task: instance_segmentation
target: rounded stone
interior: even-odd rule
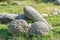
[[[39,21],[43,22],[49,26],[49,28],[52,28],[48,23],[41,15],[40,13],[33,8],[28,6],[25,6],[24,9],[24,15],[31,20],[33,20],[35,23],[35,21]]]
[[[14,35],[19,35],[21,33],[25,33],[29,30],[28,29],[29,26],[27,22],[21,19],[19,20],[14,20],[9,24],[8,29],[9,32]]]
[[[45,23],[41,22],[34,22],[36,23],[32,23],[31,26],[28,31],[29,34],[35,34],[46,35],[49,33],[49,28]]]
[[[23,3],[16,1],[15,1],[10,4],[12,5],[22,5]]]

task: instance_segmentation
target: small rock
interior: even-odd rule
[[[0,4],[0,6],[7,6],[7,4]]]
[[[48,14],[41,14],[42,17],[48,17]]]
[[[21,19],[19,20],[14,20],[9,24],[8,29],[9,32],[14,35],[19,35],[21,33],[26,33],[27,32],[29,27],[27,22]]]
[[[21,5],[22,3],[15,1],[10,4],[14,5]]]
[[[58,15],[58,11],[55,11],[51,12],[50,16],[51,15]]]
[[[9,22],[13,20],[14,20],[17,15],[18,14],[0,14],[0,20],[2,23]]]
[[[35,34],[46,35],[49,33],[49,28],[45,23],[41,22],[34,22],[36,23],[32,23],[31,26],[28,31],[29,34]]]

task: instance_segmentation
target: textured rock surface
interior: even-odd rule
[[[19,20],[14,20],[9,24],[8,29],[11,34],[15,35],[19,35],[21,33],[19,32],[26,33],[28,31],[28,27],[29,27],[27,22],[21,19]]]
[[[60,5],[60,0],[56,0],[56,4],[59,5]]]
[[[37,12],[34,8],[27,6],[24,7],[24,12],[26,17],[35,21],[39,21],[43,22],[48,25],[49,28],[52,28],[45,19],[41,16],[39,12]]]
[[[11,21],[14,20],[17,15],[18,14],[0,14],[0,21],[4,23],[5,22]]]
[[[28,33],[35,34],[46,35],[49,33],[49,28],[45,23],[41,22],[34,22],[36,23],[32,23],[30,29],[29,27]]]

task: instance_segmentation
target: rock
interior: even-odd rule
[[[48,14],[41,14],[42,17],[48,17]]]
[[[60,5],[60,0],[56,0],[56,4],[59,5]]]
[[[20,19],[26,20],[27,19],[25,15],[23,14],[19,14],[15,19],[19,20]]]
[[[53,14],[51,15],[58,15],[58,12],[56,11],[51,13]]]
[[[53,28],[48,24],[48,22],[41,16],[42,15],[33,8],[28,6],[25,6],[24,9],[24,15],[28,18],[34,21],[39,21],[43,22],[49,26],[49,28]]]
[[[17,15],[18,14],[0,14],[0,21],[3,23],[8,22],[14,20]]]
[[[29,26],[27,22],[21,19],[19,20],[14,20],[9,24],[8,29],[9,32],[14,35],[19,35],[21,33],[25,33],[29,30],[28,29]]]
[[[58,11],[58,14],[60,14],[60,8]]]
[[[58,15],[58,11],[52,11],[50,15]]]
[[[15,5],[21,5],[23,3],[17,2],[19,1],[15,1],[10,4]]]
[[[28,31],[29,34],[37,34],[44,35],[48,35],[49,31],[49,28],[45,23],[41,22],[34,22],[36,23],[32,23],[31,26]]]

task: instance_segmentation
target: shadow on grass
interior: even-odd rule
[[[0,40],[5,40],[12,39],[12,35],[8,32],[8,29],[0,29]]]
[[[49,39],[51,35],[44,37],[43,37],[39,35],[31,35],[23,34],[25,35],[21,34],[20,37],[15,37],[8,32],[8,29],[0,29],[0,40],[32,40],[36,39],[37,40],[41,40],[39,39],[43,40],[43,38],[46,39],[46,38]]]

